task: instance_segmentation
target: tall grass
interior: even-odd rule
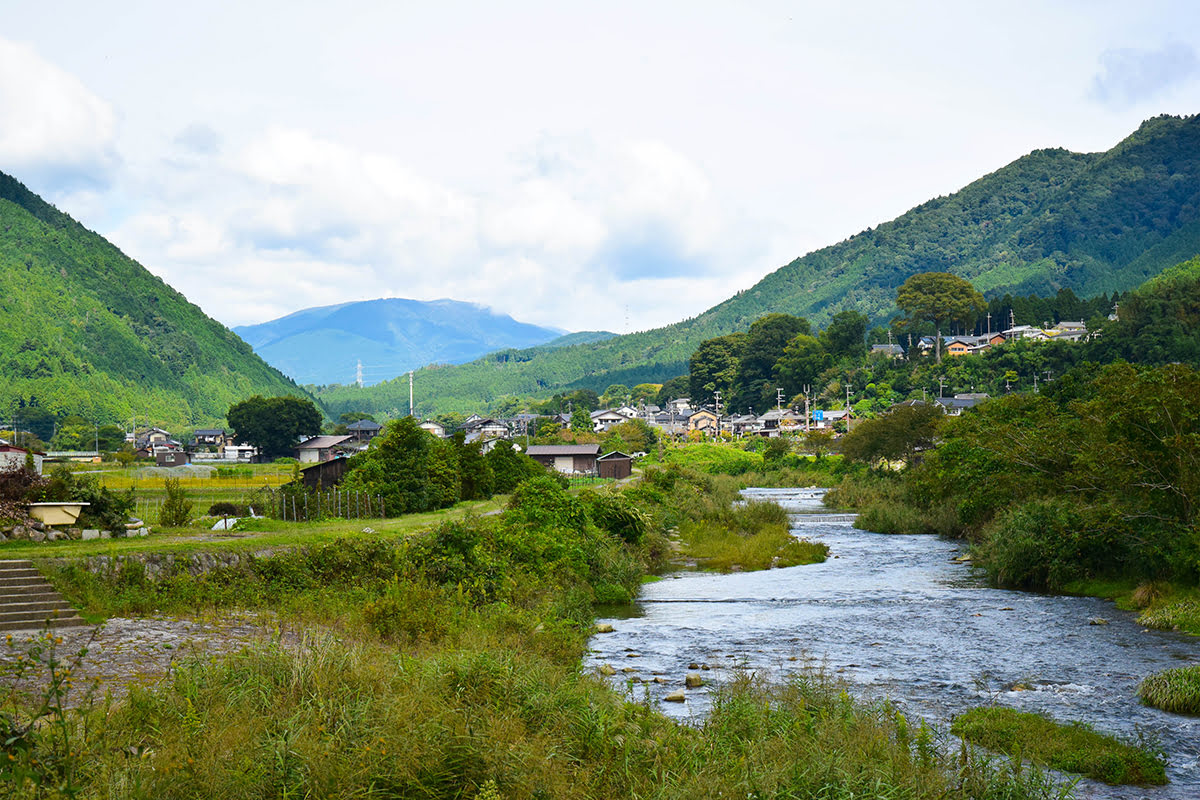
[[[974,708],[956,718],[951,730],[966,741],[1004,754],[1018,763],[1025,760],[1065,772],[1082,775],[1113,784],[1161,785],[1167,782],[1163,760],[1158,752],[1096,731],[1082,723],[1061,724],[1040,715],[1002,707]]]
[[[776,688],[744,676],[717,694],[711,715],[699,726],[676,725],[644,705],[625,702],[586,674],[542,654],[531,629],[496,623],[475,628],[454,645],[406,651],[328,637],[309,639],[299,651],[276,647],[243,652],[218,663],[193,661],[180,665],[169,684],[135,691],[121,708],[97,721],[96,739],[106,743],[86,766],[86,795],[134,798],[357,797],[502,798],[635,798],[758,797],[824,798],[895,797],[923,799],[1048,798],[1062,795],[1040,772],[1000,766],[951,746],[925,725],[911,726],[892,706],[854,703],[839,685],[808,675]]]
[[[1138,689],[1139,698],[1146,704],[1173,713],[1200,715],[1200,664],[1185,667],[1166,670],[1152,675],[1143,680]]]

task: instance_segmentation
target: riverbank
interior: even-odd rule
[[[1152,791],[1087,784],[1079,795],[1094,798],[1190,800],[1200,792],[1200,771],[1193,755],[1200,720],[1162,713],[1137,702],[1138,685],[1145,676],[1200,659],[1200,642],[1171,633],[1144,629],[1132,615],[1114,611],[1110,603],[1097,599],[1004,590],[989,586],[983,573],[962,559],[964,543],[937,537],[880,535],[857,529],[848,515],[831,513],[814,498],[788,503],[780,490],[754,494],[777,497],[793,510],[795,534],[830,545],[832,557],[824,563],[791,569],[721,575],[685,572],[643,587],[635,612],[602,618],[614,631],[594,637],[585,663],[592,668],[613,667],[610,685],[636,699],[662,703],[663,712],[684,722],[704,719],[712,704],[711,689],[750,673],[780,685],[816,669],[845,682],[849,693],[867,700],[888,701],[914,722],[923,718],[944,736],[957,715],[981,706],[997,705],[1046,715],[1060,723],[1083,722],[1120,739],[1167,753],[1169,785]],[[662,702],[667,694],[683,690],[683,703]],[[698,673],[703,685],[686,688],[687,674]]]
[[[517,490],[505,515],[448,522],[427,534],[384,542],[374,539],[338,540],[195,576],[184,573],[151,579],[134,567],[102,575],[63,569],[57,576],[60,590],[80,586],[94,611],[208,608],[219,616],[266,608],[301,639],[296,647],[268,643],[233,654],[198,653],[174,662],[168,681],[131,689],[126,700],[57,712],[53,692],[45,705],[20,705],[10,692],[8,718],[23,733],[1,780],[30,794],[88,797],[398,796],[516,798],[668,798],[761,795],[816,797],[886,794],[916,798],[1051,797],[1052,789],[1037,773],[1019,773],[906,734],[908,730],[886,706],[853,702],[836,681],[796,680],[773,688],[750,681],[732,683],[701,726],[679,725],[644,703],[628,702],[578,666],[593,622],[593,604],[635,592],[642,576],[662,561],[667,522],[693,519],[680,497],[700,501],[703,487],[676,473],[671,492],[649,480],[641,489],[662,492],[666,501],[655,507],[602,493],[572,498],[552,481]],[[43,659],[26,668],[55,672],[60,688],[64,672]]]

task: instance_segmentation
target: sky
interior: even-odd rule
[[[227,326],[263,322],[303,308],[383,297],[471,300],[528,322],[570,330],[640,331],[696,315],[792,260],[953,191],[1037,148],[1104,151],[1156,114],[1200,114],[1200,3],[1191,2],[764,2],[377,2],[0,2],[0,168],[109,240]]]

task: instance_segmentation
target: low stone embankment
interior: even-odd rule
[[[83,540],[148,536],[151,529],[141,520],[132,520],[121,530],[113,531],[75,527],[54,527],[34,518],[28,518],[18,523],[0,527],[0,540],[8,540],[29,541],[37,543],[49,541],[69,540]]]

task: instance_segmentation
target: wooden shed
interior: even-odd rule
[[[530,445],[527,450],[527,455],[548,468],[567,474],[578,473],[595,474],[599,444],[585,444],[583,445]]]
[[[598,476],[604,478],[622,479],[630,476],[632,469],[632,456],[619,451],[613,451],[597,457],[596,461]]]

